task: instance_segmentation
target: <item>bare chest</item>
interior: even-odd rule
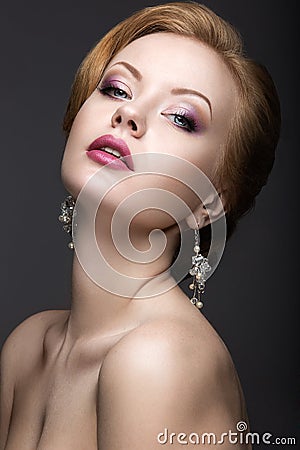
[[[98,380],[101,363],[79,368],[73,367],[69,370],[53,367],[40,369],[35,368],[25,375],[16,386],[8,438],[5,450],[97,450],[97,402]]]

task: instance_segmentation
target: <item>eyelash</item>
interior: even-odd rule
[[[112,83],[108,83],[103,86],[100,86],[97,88],[102,95],[105,95],[117,100],[120,99],[126,99],[130,98],[129,94],[123,89],[119,87]],[[164,114],[166,116],[180,117],[184,119],[187,125],[187,127],[177,124],[174,122],[177,127],[187,132],[192,132],[196,130],[197,128],[197,124],[195,120],[190,116],[189,115],[186,110],[180,110],[174,113]],[[118,91],[117,90],[122,92],[126,94],[126,97],[121,97],[115,96],[115,91]]]
[[[103,95],[107,95],[114,99],[125,98],[123,97],[113,96],[111,91],[121,91],[125,93],[127,97],[124,99],[130,98],[127,92],[123,89],[117,86],[112,83],[107,83],[109,84],[105,84],[102,88],[102,86],[98,87],[99,92]]]
[[[186,110],[180,110],[178,111],[173,113],[165,114],[168,116],[179,117],[184,118],[185,122],[187,123],[187,127],[182,126],[177,124],[178,127],[188,132],[192,132],[196,130],[197,128],[197,124],[195,120],[190,116]]]

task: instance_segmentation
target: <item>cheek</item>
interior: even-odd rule
[[[205,149],[207,150],[199,153],[197,157],[192,161],[210,180],[212,183],[213,181],[214,175],[218,160],[218,155],[220,151],[220,144],[219,146],[215,146],[210,148]]]
[[[227,127],[220,127],[216,125],[209,126],[207,129],[202,129],[197,132],[188,133],[182,130],[178,130],[171,124],[162,123],[160,119],[158,122],[153,121],[153,128],[148,130],[148,137],[151,147],[147,147],[147,151],[151,151],[159,153],[165,153],[176,156],[193,164],[202,171],[205,175],[211,179],[215,171],[220,153],[222,144],[225,142],[225,138]]]
[[[73,122],[67,142],[65,147],[62,165],[68,164],[71,160],[84,153],[88,146],[95,136],[95,120],[93,120],[94,113],[91,108],[88,99],[83,105],[77,114]]]
[[[219,163],[220,158],[223,152],[223,149],[226,143],[227,135],[228,131],[228,127],[218,126],[216,124],[213,126],[203,134],[200,138],[198,143],[189,149],[186,159],[187,159],[195,165],[209,178],[212,183],[214,182],[214,176]]]
[[[95,118],[95,114],[89,109],[84,105],[80,110],[74,120],[71,130],[69,138],[71,146],[77,143],[75,142],[81,143],[85,141],[90,138],[97,122]]]
[[[62,181],[66,189],[76,198],[81,189],[96,170],[86,161],[86,149],[94,137],[93,133],[91,120],[89,120],[89,116],[83,107],[78,113],[74,121],[67,140],[63,156],[61,167],[61,175]]]
[[[97,94],[95,91],[84,103],[81,107],[76,116],[73,123],[70,133],[70,137],[72,145],[76,141],[83,141],[89,139],[97,133],[97,129],[101,129],[101,124],[103,123],[104,115],[104,105],[97,100]],[[107,111],[106,114],[107,117]]]
[[[179,139],[178,138],[168,142],[168,145],[164,144],[161,148],[161,151],[180,158],[192,164],[202,171],[211,181],[213,181],[213,177],[221,150],[221,145],[219,140],[208,137],[202,136],[192,142],[189,142],[189,138]],[[160,151],[157,145],[156,151]],[[167,142],[166,138],[165,142]]]

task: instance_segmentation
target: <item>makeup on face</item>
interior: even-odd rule
[[[137,39],[121,50],[107,66],[98,84],[79,110],[71,130],[66,146],[62,170],[65,184],[76,193],[102,164],[109,168],[126,171],[131,170],[128,156],[123,156],[121,139],[129,148],[136,167],[134,175],[139,171],[139,155],[145,155],[145,162],[149,154],[165,154],[181,158],[193,164],[200,169],[209,177],[214,175],[220,152],[220,146],[226,139],[230,122],[235,110],[236,100],[236,89],[234,81],[223,62],[218,55],[201,43],[189,38],[162,33],[157,33]],[[140,177],[136,182],[137,189],[143,181],[148,187],[148,183]],[[133,178],[129,184],[135,185]],[[147,163],[144,168],[147,172]]]
[[[132,95],[131,91],[127,85],[114,77],[108,77],[108,78],[104,80],[98,88],[99,92],[103,93],[104,95],[108,95],[112,98],[121,99],[131,99]]]
[[[210,122],[212,119],[212,106],[210,100],[202,93],[194,89],[190,89],[182,87],[175,87],[164,95],[172,101],[174,96],[185,98],[184,102],[179,100],[178,104],[173,106],[165,111],[160,112],[162,116],[173,118],[172,120],[175,126],[189,132],[199,131],[203,129],[207,123],[207,113],[203,111],[203,107],[198,106],[198,99],[195,100],[195,106],[185,101],[187,97],[197,97],[206,103],[209,112]],[[130,101],[134,99],[135,83],[140,83],[143,79],[142,74],[132,65],[124,61],[121,61],[108,68],[97,88],[100,93],[107,96],[113,100],[121,100]],[[133,89],[129,86],[132,82]],[[127,75],[127,80],[125,80]]]
[[[95,162],[104,165],[110,164],[113,169],[122,170],[134,170],[133,162],[130,150],[124,140],[115,137],[111,135],[103,135],[96,139],[90,144],[86,153],[89,158]]]

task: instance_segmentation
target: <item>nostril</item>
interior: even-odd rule
[[[115,120],[117,120],[115,121],[119,124],[121,124],[122,120],[121,115],[118,115]]]
[[[132,120],[129,120],[128,123],[131,127],[133,131],[137,131],[137,127],[136,123]]]

